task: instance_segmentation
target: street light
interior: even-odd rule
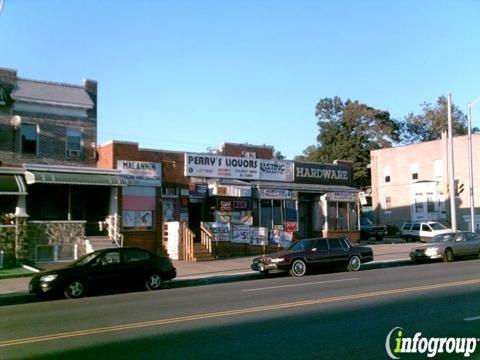
[[[475,222],[474,197],[473,174],[473,162],[472,147],[471,118],[471,109],[479,100],[480,102],[480,97],[474,101],[468,103],[468,134],[469,156],[469,183],[470,201],[471,223],[471,231],[474,232],[475,230]]]

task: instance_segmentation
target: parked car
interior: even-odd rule
[[[310,270],[320,267],[330,265],[339,265],[346,266],[348,271],[355,271],[359,270],[362,264],[373,260],[373,253],[371,247],[357,246],[352,245],[347,238],[314,238],[310,239],[306,239],[293,243],[289,249],[283,251],[254,258],[250,268],[265,274],[274,270],[285,271],[289,271],[292,276],[300,277],[306,274]]]
[[[387,235],[387,227],[386,225],[378,224],[374,224],[370,219],[366,218],[362,218],[361,220],[360,227],[360,235],[361,239],[363,239],[367,240],[373,237],[375,240],[379,241],[383,240],[384,236]]]
[[[428,242],[432,238],[437,235],[452,232],[452,229],[448,228],[440,222],[430,221],[424,222],[414,222],[404,223],[401,230],[401,237],[408,241],[417,241]]]
[[[446,262],[450,262],[459,257],[473,256],[478,257],[480,256],[480,235],[470,232],[451,232],[434,236],[428,244],[414,248],[410,253],[410,258],[415,261],[441,259]]]
[[[30,292],[39,295],[63,295],[68,298],[79,298],[88,293],[144,287],[148,290],[156,290],[161,288],[164,281],[170,280],[176,277],[176,270],[171,261],[168,257],[161,257],[143,249],[130,247],[114,248],[100,250],[87,254],[68,266],[36,274],[31,280],[29,286]]]

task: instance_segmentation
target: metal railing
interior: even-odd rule
[[[108,215],[104,222],[100,222],[99,224],[101,230],[103,225],[104,227],[105,225],[108,235],[108,236],[117,247],[123,247],[123,240],[124,236],[123,235],[120,231],[120,217],[118,214],[110,215]]]

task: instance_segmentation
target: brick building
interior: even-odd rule
[[[450,207],[448,187],[448,153],[447,138],[444,134],[441,139],[418,144],[375,150],[371,154],[372,205],[378,222],[385,224],[394,224],[398,226],[407,221],[436,220],[450,226]],[[455,198],[457,209],[457,223],[460,230],[470,230],[469,166],[468,153],[468,136],[460,136],[453,139],[454,147],[454,177],[457,184],[462,185],[465,190]],[[480,160],[480,135],[475,133],[472,137],[473,149],[473,163],[478,164]],[[480,175],[478,167],[474,165],[474,184],[475,190],[480,182]],[[480,195],[476,190],[474,203],[480,205]],[[480,213],[475,219],[476,225],[480,223]]]
[[[18,77],[16,70],[0,68],[0,160],[4,166],[18,166],[24,163],[32,163],[58,165],[95,166],[96,160],[95,154],[97,121],[97,82],[90,80],[85,80],[83,85],[76,85],[33,80]]]
[[[0,67],[0,250],[4,250],[10,264],[14,258],[38,261],[70,260],[86,252],[96,239],[111,245],[113,240],[118,241],[122,237],[116,229],[117,207],[116,201],[118,188],[127,185],[116,170],[96,169],[97,105],[97,82],[86,79],[83,85],[78,85],[26,79],[17,76],[17,71]],[[109,233],[99,227],[99,222],[107,222]]]

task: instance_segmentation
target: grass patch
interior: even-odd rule
[[[8,278],[21,277],[32,275],[35,273],[24,268],[22,267],[15,267],[17,268],[5,269],[0,269],[0,279],[4,278]]]

